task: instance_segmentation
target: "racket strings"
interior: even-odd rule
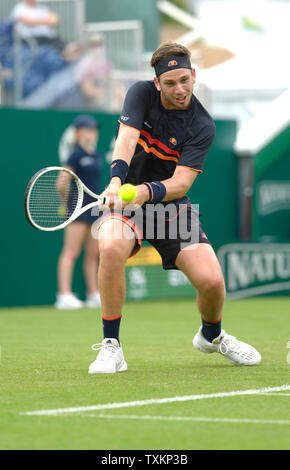
[[[39,176],[34,182],[31,189],[29,199],[29,209],[30,215],[34,221],[39,226],[48,228],[51,227],[55,227],[62,224],[72,217],[78,205],[80,194],[80,189],[75,179],[71,177],[68,173],[62,170],[52,170]]]

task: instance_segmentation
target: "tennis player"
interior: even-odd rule
[[[180,269],[197,289],[197,306],[201,315],[201,326],[193,339],[193,347],[205,353],[219,353],[235,365],[257,365],[261,359],[259,352],[251,346],[226,333],[221,327],[222,311],[225,298],[225,286],[220,266],[213,249],[199,222],[199,217],[186,194],[202,170],[204,161],[215,136],[214,121],[193,94],[196,76],[190,60],[190,51],[181,45],[174,43],[165,43],[154,52],[151,61],[156,75],[153,81],[138,81],[128,90],[123,107],[111,165],[111,180],[104,194],[110,197],[110,212],[100,219],[98,232],[100,255],[99,275],[104,338],[101,344],[93,345],[93,350],[99,350],[96,360],[89,365],[89,373],[113,373],[128,370],[119,338],[119,331],[125,294],[125,263],[140,247],[142,239],[148,240],[157,250],[161,256],[164,269]],[[116,210],[117,193],[120,186],[126,181],[137,185],[138,195],[133,202],[141,207],[143,219],[129,216],[124,207],[123,212]],[[157,235],[161,225],[164,229],[163,234]],[[179,231],[173,233],[176,225]]]
[[[91,211],[87,211],[78,217],[74,222],[67,226],[64,232],[64,244],[59,258],[58,267],[58,292],[55,307],[59,309],[76,309],[81,308],[83,304],[72,291],[71,287],[74,265],[81,252],[83,245],[85,247],[83,267],[87,291],[87,299],[85,305],[92,308],[101,306],[97,277],[99,252],[98,251],[98,243],[91,233],[91,227],[98,217],[91,214]],[[74,148],[67,161],[65,166],[73,170],[86,186],[98,195],[100,193],[101,187],[102,156],[96,151],[98,136],[98,123],[91,115],[80,115],[74,120],[75,136],[76,140]],[[84,197],[83,206],[95,200],[85,193]],[[63,173],[63,177],[71,177]]]

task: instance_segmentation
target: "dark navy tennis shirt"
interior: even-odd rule
[[[167,110],[161,105],[160,93],[155,86],[154,81],[139,81],[132,85],[127,93],[119,122],[137,129],[141,132],[136,149],[130,165],[128,176],[126,181],[135,184],[140,184],[147,181],[162,180],[169,178],[173,175],[176,166],[186,166],[201,174],[205,158],[209,150],[215,135],[215,126],[213,120],[195,96],[192,95],[190,107],[185,110]]]

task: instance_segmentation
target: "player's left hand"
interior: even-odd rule
[[[123,209],[127,206],[129,205],[133,207],[136,206],[136,208],[140,207],[141,206],[146,202],[149,200],[149,192],[147,187],[143,184],[135,186],[137,190],[137,194],[136,198],[128,203],[129,202],[123,202],[122,205]]]
[[[111,181],[109,185],[101,195],[102,196],[110,197],[110,201],[108,205],[110,209],[114,209],[121,210],[125,209],[126,207],[130,205],[130,208],[138,208],[142,206],[146,202],[149,200],[149,192],[147,187],[143,184],[136,186],[137,190],[137,194],[136,198],[128,203],[121,200],[121,199],[118,195],[118,191],[121,185],[120,186],[119,182]]]

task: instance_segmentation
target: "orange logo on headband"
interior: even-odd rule
[[[172,137],[168,140],[174,145],[178,144],[177,143],[177,140],[173,137]]]
[[[172,60],[168,62],[168,67],[175,66],[173,65],[178,65],[177,61],[176,60]]]

